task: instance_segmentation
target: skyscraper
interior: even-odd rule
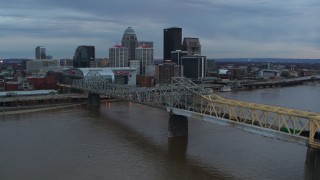
[[[90,67],[90,62],[95,60],[95,47],[93,46],[78,46],[76,50],[75,54],[73,58],[73,67],[77,68],[86,67]]]
[[[180,50],[182,49],[182,28],[174,27],[170,28],[164,29],[163,50],[163,61],[171,59],[171,51]]]
[[[122,38],[121,44],[122,46],[127,48],[128,50],[128,58],[129,60],[133,60],[135,57],[135,50],[138,45],[138,41],[136,35],[134,31],[131,27],[128,27],[125,31]]]
[[[35,48],[35,58],[38,59],[46,59],[46,48],[43,46],[39,46]]]
[[[194,56],[183,56],[181,59],[181,63],[183,67],[183,76],[187,77],[188,78],[192,78],[194,79],[207,77],[206,76],[207,61],[206,56],[192,55]]]
[[[128,67],[128,48],[124,47],[120,45],[115,45],[114,47],[110,48],[109,49],[109,55],[110,67]]]
[[[188,55],[201,55],[201,47],[200,43],[199,38],[184,37],[182,48],[183,50],[188,52]]]
[[[171,61],[176,63],[178,65],[182,65],[181,63],[181,59],[183,56],[187,56],[188,55],[188,51],[174,50],[176,51],[171,51]]]

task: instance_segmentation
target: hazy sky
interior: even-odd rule
[[[96,57],[108,57],[108,49],[114,45],[121,42],[122,35],[127,27],[131,26],[137,34],[138,40],[153,41],[155,50],[155,58],[162,58],[163,40],[163,29],[170,27],[181,27],[183,37],[199,37],[202,47],[202,54],[209,58],[256,57],[315,58],[320,58],[320,0],[314,0],[135,0],[85,0],[0,0],[0,58],[34,58],[36,45],[46,46],[47,54],[57,58],[72,58],[77,46],[82,45],[94,45],[96,50]]]

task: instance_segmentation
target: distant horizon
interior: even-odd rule
[[[219,60],[229,59],[232,60],[246,60],[263,59],[279,59],[286,60],[284,59],[293,60],[320,60],[320,56],[319,58],[285,58],[267,57],[231,57],[213,58],[209,58],[207,57],[208,60],[214,60],[212,59]],[[12,58],[0,58],[0,60],[11,60],[18,59],[16,60],[23,59],[28,59],[32,60],[36,58],[32,58],[22,57],[23,58],[18,57],[14,57]],[[96,59],[107,59],[110,57],[96,57]],[[74,59],[72,58],[51,58],[54,59]],[[163,60],[163,58],[154,58],[154,60]]]
[[[215,59],[216,61],[221,62],[225,61],[230,62],[262,62],[279,63],[320,63],[320,59],[316,59],[296,58],[224,58],[220,59]]]
[[[219,63],[222,62],[230,62],[230,63],[234,62],[249,63],[249,62],[256,63],[270,62],[271,63],[320,63],[320,59],[316,59],[298,58],[207,58],[207,60],[214,60]],[[0,59],[3,61],[17,61],[30,60],[34,60],[34,58],[9,58],[7,59]],[[155,65],[160,63],[164,60],[162,59],[156,59],[158,58],[154,59]],[[65,58],[57,59],[53,58],[53,60],[58,60],[71,59],[73,58]],[[105,58],[95,58],[98,59],[107,59]],[[7,63],[9,62],[5,62],[3,63]]]

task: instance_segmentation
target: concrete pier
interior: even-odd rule
[[[100,105],[100,95],[98,94],[92,93],[88,93],[88,104],[91,105],[96,106]]]
[[[320,176],[320,150],[318,149],[308,148],[306,157],[305,166],[305,179],[318,179]]]
[[[188,136],[188,122],[187,117],[181,115],[177,115],[170,113],[170,116],[168,126],[168,137],[175,137]]]

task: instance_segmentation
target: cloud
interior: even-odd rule
[[[283,1],[269,0],[196,0],[156,0],[152,1],[142,0],[132,2],[127,0],[111,1],[94,0],[88,1],[54,0],[1,0],[0,5],[0,57],[16,57],[13,48],[19,56],[32,58],[34,53],[34,47],[44,44],[47,48],[47,52],[51,52],[54,57],[60,58],[73,56],[76,46],[85,44],[96,46],[96,57],[107,57],[108,48],[121,41],[122,35],[125,29],[130,26],[134,29],[139,40],[153,41],[155,46],[155,58],[162,58],[163,29],[174,26],[183,27],[183,37],[199,37],[202,45],[202,54],[212,58],[223,57],[314,57],[320,57],[319,48],[320,37],[318,31],[320,27],[318,20],[320,3],[315,0],[308,0],[304,1],[298,0]]]

